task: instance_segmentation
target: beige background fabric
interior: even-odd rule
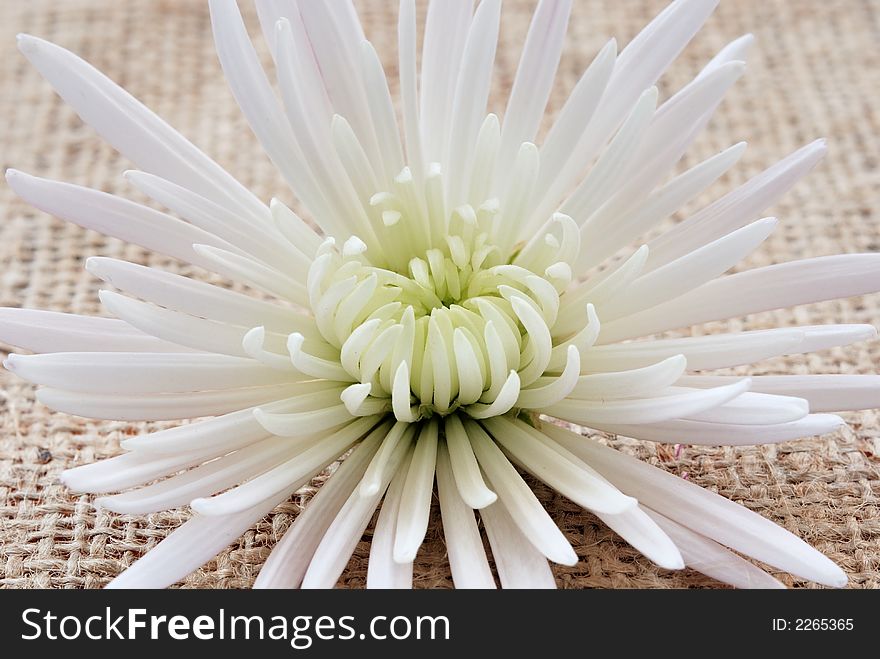
[[[739,168],[714,189],[718,194],[818,136],[829,138],[830,156],[774,210],[781,228],[744,267],[834,253],[880,250],[880,116],[880,1],[860,0],[723,0],[721,8],[661,84],[665,96],[682,85],[726,42],[750,30],[758,39],[746,78],[738,84],[687,161],[691,163],[742,139],[751,144]],[[214,55],[207,9],[202,0],[0,0],[0,162],[5,166],[136,197],[120,177],[130,165],[86,127],[15,50],[14,34],[25,31],[52,40],[82,55],[162,115],[260,195],[292,201],[238,113]],[[96,422],[51,413],[34,401],[32,389],[3,371],[0,375],[0,585],[15,588],[95,588],[103,585],[189,517],[186,509],[140,517],[96,512],[89,497],[69,495],[57,480],[61,470],[117,454],[119,438],[147,430],[148,424]],[[880,587],[880,480],[876,455],[880,449],[880,419],[875,411],[846,415],[852,426],[834,436],[757,448],[674,448],[613,439],[615,446],[741,503],[790,529],[837,561],[850,576],[852,587]],[[82,269],[84,258],[98,253],[186,272],[187,267],[77,228],[29,208],[0,183],[0,305],[98,314],[97,282]],[[589,514],[538,485],[539,494],[583,560],[576,567],[555,569],[561,587],[718,587],[716,582],[690,571],[670,572],[655,568]],[[664,0],[577,0],[551,112],[556,111],[581,72],[610,35],[625,43],[665,4]],[[279,508],[182,584],[187,587],[237,588],[250,586],[269,552],[315,489],[307,490]],[[694,332],[830,322],[879,322],[880,295],[749,317]],[[810,372],[869,373],[877,371],[880,343],[764,362],[752,372],[800,374]],[[506,0],[493,109],[500,111],[513,75],[534,1]],[[376,43],[390,74],[395,72],[396,1],[392,0],[358,0],[368,36]],[[451,587],[441,528],[435,520],[415,566],[415,587]],[[364,586],[369,538],[360,544],[341,582],[344,586]],[[258,31],[250,7],[246,9],[254,35]],[[781,574],[788,585],[810,586]]]

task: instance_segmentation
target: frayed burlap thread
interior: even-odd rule
[[[758,38],[746,78],[736,87],[688,159],[689,164],[740,140],[751,141],[740,167],[714,190],[720,193],[818,136],[829,137],[831,152],[824,164],[771,212],[783,221],[777,232],[744,267],[841,252],[878,251],[880,210],[880,7],[871,0],[727,0],[662,83],[664,95],[680,87],[726,42],[751,30]],[[15,50],[15,32],[30,32],[78,52],[149,105],[264,198],[276,196],[292,201],[237,111],[214,56],[206,4],[200,0],[33,0],[0,3],[0,157],[4,166],[137,197],[120,176],[131,165],[105,145],[53,93]],[[58,481],[60,471],[119,453],[119,439],[161,425],[97,422],[52,413],[34,401],[32,388],[0,371],[0,585],[13,588],[93,588],[102,586],[187,519],[187,509],[137,517],[94,510],[91,497],[71,495]],[[876,455],[880,449],[880,417],[874,411],[846,415],[852,426],[833,436],[758,448],[667,447],[621,439],[599,439],[730,498],[792,530],[841,565],[854,587],[880,587],[880,479]],[[0,305],[98,314],[97,282],[82,269],[84,258],[98,253],[187,273],[188,267],[76,228],[28,208],[0,183]],[[583,559],[575,568],[555,567],[560,587],[642,588],[715,587],[719,584],[692,571],[668,572],[653,566],[589,514],[537,483],[538,494]],[[611,35],[623,45],[665,4],[665,0],[578,0],[551,111],[556,112],[588,62]],[[271,549],[321,483],[321,477],[183,582],[184,587],[241,588],[250,586]],[[880,295],[742,318],[699,331],[755,329],[780,325],[879,321]],[[873,373],[880,370],[880,342],[761,363],[758,373]],[[502,112],[534,1],[507,1],[492,110]],[[356,0],[369,36],[378,46],[389,73],[395,72],[396,1]],[[415,566],[415,587],[452,587],[442,533],[436,514]],[[363,539],[339,585],[360,588],[365,582],[369,543]],[[256,22],[248,7],[248,20],[256,36]],[[788,585],[808,586],[781,574]]]

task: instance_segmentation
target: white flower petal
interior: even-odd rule
[[[719,276],[739,263],[769,237],[779,223],[775,218],[767,218],[751,224],[685,255],[636,279],[623,292],[611,300],[597,305],[597,313],[607,325],[616,320],[674,299]]]
[[[872,375],[821,375],[760,376],[752,378],[752,391],[778,395],[793,396],[807,400],[812,412],[832,412],[880,408],[880,376]],[[690,387],[717,386],[726,380],[726,376],[686,376],[678,381],[678,385]]]
[[[491,82],[501,16],[501,0],[488,0],[480,3],[474,15],[461,58],[461,71],[455,84],[448,142],[442,163],[448,175],[447,204],[454,208],[466,201],[468,190],[466,177],[469,173],[466,168],[459,165],[469,161],[485,117]],[[511,156],[515,158],[519,143],[515,147]]]
[[[537,218],[545,217],[573,183],[574,167],[566,167],[573,155],[574,150],[583,135],[602,99],[607,84],[614,69],[617,53],[617,42],[612,38],[600,51],[581,77],[549,131],[540,151],[540,155],[542,166],[537,191],[549,191],[551,184],[557,184],[563,171],[566,179],[564,187],[557,185],[551,189],[556,194],[544,193],[532,217]]]
[[[528,268],[533,271],[538,271],[547,263],[551,264],[543,270],[548,277],[552,270],[557,270],[563,265],[568,266],[568,271],[564,273],[572,277],[571,267],[581,250],[579,225],[570,216],[556,212],[526,244],[514,259],[514,264]],[[542,260],[537,256],[546,254],[549,246],[553,254],[552,259]],[[567,288],[567,282],[560,291]],[[559,245],[551,245],[554,241]],[[563,274],[561,270],[558,274]]]
[[[710,74],[720,66],[733,61],[746,61],[748,53],[755,41],[753,34],[745,34],[726,45],[707,65],[698,75],[695,79],[699,80]]]
[[[708,390],[695,390],[690,392],[637,399],[620,399],[603,401],[581,400],[564,400],[542,410],[546,414],[575,423],[594,427],[598,424],[609,424],[625,422],[632,424],[657,423],[691,415],[715,408],[733,399],[748,390],[749,386],[748,378],[733,384]]]
[[[461,421],[458,416],[448,416],[444,423],[446,442],[450,460],[450,464],[458,492],[465,503],[472,508],[480,509],[492,504],[497,500],[497,495],[488,488],[484,481],[469,438]]]
[[[870,293],[880,290],[880,254],[847,254],[808,259],[759,268],[717,279],[673,300],[644,311],[604,325],[600,342],[604,344],[716,320],[721,320],[774,309]]]
[[[368,398],[370,394],[372,387],[368,382],[364,384],[354,384],[349,386],[340,394],[340,398],[348,411],[354,416]]]
[[[364,438],[342,462],[329,479],[324,482],[281,539],[275,546],[260,571],[254,584],[254,588],[298,588],[325,533],[353,492],[390,426],[388,422],[379,426]]]
[[[528,219],[527,212],[536,190],[536,184],[540,169],[539,151],[533,143],[526,142],[522,144],[506,178],[506,185],[499,190],[500,208],[504,221],[503,229],[500,223],[496,223],[493,238],[499,249],[506,255],[518,240],[522,238],[527,227],[524,223]]]
[[[370,202],[380,185],[378,175],[374,168],[374,163],[370,162],[348,121],[339,115],[334,115],[331,122],[331,135],[334,149],[346,176],[351,182],[362,206],[366,210],[372,209]],[[370,238],[377,232],[374,228],[375,222],[364,223],[359,220],[355,226],[360,227],[365,225],[370,228],[358,229]],[[384,250],[377,249],[372,252],[374,258],[382,260]],[[359,218],[362,213],[357,211],[353,218]]]
[[[122,440],[120,444],[125,450],[136,450],[141,454],[173,454],[179,451],[206,449],[216,444],[219,449],[232,450],[267,437],[269,434],[254,417],[252,408],[248,408],[196,423],[188,424],[153,433],[149,433]]]
[[[120,445],[127,450],[135,450],[143,454],[169,454],[179,451],[186,452],[217,448],[224,451],[233,450],[265,438],[269,433],[257,420],[254,415],[254,408],[247,408],[212,419],[179,426],[122,440]],[[297,388],[300,395],[261,406],[264,411],[285,412],[301,408],[303,403],[303,395],[325,389],[336,389],[339,383],[319,381],[301,384]]]
[[[647,26],[640,32],[620,54],[607,98],[606,112],[612,115],[612,110],[633,102],[638,93],[656,82],[660,75],[684,48],[712,13],[717,5],[719,0],[680,0],[670,4]]]
[[[473,511],[463,500],[457,486],[449,453],[445,443],[440,442],[437,455],[437,488],[444,534],[452,576],[456,588],[469,589],[492,589],[496,587]]]
[[[340,227],[332,219],[337,217],[330,201],[321,193],[318,185],[275,95],[254,49],[238,9],[234,0],[210,0],[211,19],[217,53],[234,97],[267,154],[291,186],[308,207],[332,233]]]
[[[642,246],[628,257],[619,265],[610,267],[595,278],[591,278],[581,284],[577,284],[566,292],[564,304],[561,309],[555,325],[552,330],[553,336],[557,338],[565,338],[585,330],[585,325],[590,322],[588,301],[594,306],[604,300],[612,299],[621,292],[641,274],[648,256],[648,246]]]
[[[77,225],[145,248],[166,255],[213,270],[211,263],[195,252],[192,246],[197,242],[235,250],[230,244],[192,225],[160,212],[113,195],[68,183],[35,177],[15,170],[7,170],[6,176],[7,181],[14,192],[34,207]]]
[[[106,493],[120,490],[144,484],[157,478],[167,476],[196,465],[218,455],[221,451],[209,448],[196,452],[181,452],[169,455],[143,455],[136,453],[129,453],[66,470],[61,475],[61,480],[67,488],[75,492]]]
[[[540,436],[541,432],[522,421],[511,421],[504,416],[483,421],[482,425],[505,452],[515,463],[576,503],[589,510],[612,515],[618,515],[637,506],[635,499],[623,495],[578,458],[559,447],[555,450],[547,447],[548,440]]]
[[[500,143],[501,126],[497,115],[490,113],[485,118],[479,132],[473,154],[468,166],[470,184],[468,199],[473,208],[479,208],[487,203],[491,206],[501,207],[497,197],[491,197]],[[430,167],[427,182],[426,196],[432,201],[431,206],[436,209],[435,217],[432,221],[432,227],[435,232],[435,243],[442,241],[446,228],[446,218],[445,207],[441,202],[443,198],[443,172],[440,165]],[[486,257],[492,251],[492,247],[487,247]]]
[[[633,160],[630,171],[631,177],[628,186],[632,194],[639,194],[638,190],[650,191],[669,173],[671,169],[682,157],[694,140],[703,130],[727,92],[745,71],[745,63],[741,61],[730,61],[718,65],[705,75],[699,76],[663,104],[657,111],[655,118],[638,154]]]
[[[657,189],[634,207],[632,190],[624,188],[598,210],[585,222],[584,233],[589,232],[590,240],[583,248],[582,261],[584,268],[591,268],[611,257],[621,248],[632,242],[634,236],[642,236],[658,222],[678,211],[687,203],[701,194],[739,161],[747,146],[745,142],[740,142],[698,164]]]
[[[379,332],[361,359],[360,368],[360,377],[364,380],[371,380],[376,376],[380,369],[392,354],[395,345],[403,331],[402,325],[393,324]]]
[[[19,35],[18,40],[19,49],[51,84],[64,101],[73,107],[79,116],[116,149],[146,171],[160,175],[205,197],[223,200],[224,205],[230,204],[243,214],[260,222],[267,219],[267,209],[257,198],[214,162],[146,107],[86,62],[58,46],[29,35]]]
[[[571,347],[576,347],[581,358],[578,363],[583,364],[588,357],[590,350],[598,339],[601,329],[601,324],[593,304],[587,304],[587,322],[583,329],[573,337],[553,347],[549,363],[547,365],[546,372],[557,372],[565,368],[569,363],[568,352]]]
[[[321,193],[337,213],[344,213],[346,228],[363,235],[375,253],[381,252],[364,201],[376,188],[366,194],[359,194],[355,180],[346,169],[345,162],[329,147],[333,140],[331,115],[324,100],[326,93],[320,71],[311,71],[317,66],[299,11],[294,11],[292,17],[279,20],[275,29],[276,45],[275,54],[277,74],[287,116],[305,160],[313,171],[316,183],[321,189]],[[321,88],[318,93],[305,88],[314,74],[320,77],[313,84]]]
[[[315,116],[325,118],[331,116],[333,112],[320,71],[314,56],[296,3],[285,0],[262,0],[255,4],[263,35],[272,52],[277,64],[279,47],[277,27],[280,20],[286,20],[293,30],[293,43],[296,47],[297,83],[302,86],[303,102],[308,103]]]
[[[516,371],[511,371],[508,377],[493,403],[489,404],[476,403],[463,409],[466,414],[472,418],[477,419],[484,419],[502,415],[510,411],[514,406],[519,398],[520,388],[520,379]]]
[[[247,328],[214,321],[174,311],[132,299],[108,290],[102,290],[98,294],[107,311],[136,328],[166,341],[204,351],[240,357],[248,357],[242,347],[242,341],[247,332]],[[267,332],[267,346],[280,354],[284,351],[284,337]]]
[[[380,148],[371,118],[371,114],[362,76],[360,47],[365,38],[350,0],[339,2],[309,2],[297,3],[308,36],[308,40],[326,87],[334,112],[345,117],[351,122],[359,141],[364,147],[372,163],[382,163]]]
[[[477,352],[474,348],[472,342],[467,337],[470,332],[465,328],[456,328],[454,333],[453,352],[455,359],[459,383],[458,399],[461,405],[469,405],[479,400],[483,393],[484,378],[479,365],[481,351]]]
[[[639,368],[669,357],[679,355],[685,356],[690,370],[709,370],[749,364],[780,355],[796,354],[807,340],[807,333],[801,328],[779,328],[779,329],[727,334],[713,334],[676,339],[664,339],[597,346],[591,350],[585,365],[586,370],[600,372],[617,368]]]
[[[484,523],[502,588],[555,589],[556,585],[554,577],[547,560],[532,544],[515,522],[510,513],[500,502],[481,510],[480,516]]]
[[[295,483],[282,493],[236,514],[219,517],[205,517],[196,515],[170,534],[134,564],[109,583],[106,587],[115,589],[162,588],[169,586],[207,562],[228,545],[236,540],[250,527],[302,485]]]
[[[121,320],[22,308],[0,308],[0,341],[37,353],[75,352],[192,352],[189,348],[164,341],[140,331]]]
[[[598,517],[632,546],[660,567],[667,569],[676,570],[684,568],[685,563],[679,549],[669,535],[639,507],[635,507],[622,513],[614,515],[596,513]]]
[[[593,428],[606,432],[635,438],[667,443],[714,446],[746,446],[779,443],[801,438],[822,435],[834,432],[846,424],[840,417],[827,414],[811,414],[796,421],[771,425],[723,423],[682,419],[642,425],[610,424],[594,424]]]
[[[668,262],[741,226],[772,206],[802,178],[808,174],[825,155],[828,149],[824,140],[818,140],[797,151],[740,187],[689,218],[650,243],[651,253],[648,268],[653,269]]]
[[[223,493],[207,498],[199,498],[192,501],[191,506],[197,513],[214,516],[234,514],[242,511],[286,489],[290,483],[302,481],[307,482],[329,464],[337,459],[376,425],[378,419],[374,416],[353,421],[343,428],[327,435],[301,453],[258,476]],[[323,429],[318,428],[309,434],[316,434]]]
[[[420,108],[421,134],[426,162],[442,162],[443,138],[448,132],[454,93],[465,43],[472,17],[473,9],[473,0],[446,0],[442,2],[430,2],[428,8],[423,42],[420,96]]]
[[[720,545],[645,507],[644,511],[662,528],[677,545],[687,566],[709,576],[739,588],[764,589],[781,589],[785,586],[762,570]]]
[[[723,424],[756,425],[768,425],[790,423],[800,420],[807,416],[810,410],[808,402],[804,399],[794,397],[763,394],[749,391],[729,402],[710,410],[686,416],[687,419]]]
[[[433,405],[440,413],[447,412],[454,397],[457,393],[457,371],[454,367],[453,340],[451,323],[445,314],[432,313],[429,320],[425,352],[426,358],[430,357],[430,369],[423,367],[423,377],[433,376],[433,387],[430,380],[423,382],[422,391],[433,391]]]
[[[33,383],[70,391],[111,395],[192,392],[207,390],[235,389],[289,383],[293,378],[246,359],[203,353],[100,353],[65,352],[30,356],[10,355],[4,363],[5,368]]]
[[[141,421],[174,420],[218,415],[289,397],[297,392],[297,383],[218,391],[168,394],[121,395],[91,394],[48,388],[38,389],[36,396],[37,400],[53,410],[87,418],[126,421]]]
[[[277,353],[266,350],[265,347],[267,337],[265,327],[259,326],[250,329],[244,335],[242,339],[242,350],[252,359],[274,370],[290,373],[296,371],[288,356],[286,357]]]
[[[599,105],[582,134],[571,142],[572,154],[565,166],[568,175],[554,179],[547,197],[556,201],[566,193],[583,170],[593,159],[631,110],[641,94],[655,83],[663,72],[683,49],[714,10],[719,0],[680,0],[671,4],[648,25],[617,57],[613,73],[605,88]]]
[[[578,347],[574,345],[568,345],[568,358],[565,368],[560,376],[552,379],[549,383],[521,391],[516,406],[525,409],[538,409],[552,405],[569,396],[578,383],[581,365],[580,353]]]
[[[875,340],[878,335],[877,329],[872,325],[862,324],[852,324],[848,325],[829,325],[803,326],[799,328],[805,335],[804,341],[798,348],[799,352],[806,353],[819,351],[837,347],[847,346],[858,342]]]
[[[385,493],[370,543],[370,552],[368,564],[366,588],[371,589],[412,589],[413,560],[397,560],[395,553],[397,544],[399,511],[406,502],[404,486],[412,461],[408,465],[405,461],[394,475]]]
[[[273,268],[244,255],[237,254],[229,250],[209,245],[196,243],[191,248],[207,264],[209,268],[233,281],[240,281],[276,297],[289,300],[303,307],[308,307],[309,300],[305,286],[299,281]]]
[[[417,21],[415,0],[401,0],[399,9],[398,32],[399,69],[401,102],[407,157],[407,161],[412,169],[416,180],[423,180],[425,160],[424,160],[419,123],[419,101],[417,59]]]
[[[378,491],[369,496],[362,496],[358,486],[350,495],[333,519],[316,550],[303,579],[301,586],[305,589],[318,588],[332,588],[338,580],[369,523],[381,498],[395,474],[409,462],[412,446],[407,442],[398,442],[388,459]]]
[[[842,587],[848,579],[841,569],[826,557],[780,526],[737,504],[687,481],[583,437],[557,427],[548,426],[544,430],[555,440],[590,464],[623,491],[637,498],[647,506],[694,531],[755,559],[796,575],[830,586]]]
[[[162,307],[207,319],[251,327],[264,325],[269,331],[288,333],[294,328],[310,338],[317,338],[313,320],[308,316],[289,308],[263,301],[247,295],[154,268],[105,257],[90,257],[86,262],[86,270],[110,285],[131,295]]]
[[[410,376],[406,361],[401,362],[394,379],[392,394],[392,407],[395,417],[398,421],[413,423],[417,420],[415,409],[411,404]]]
[[[473,304],[486,321],[492,323],[494,331],[497,335],[503,348],[509,366],[517,364],[519,359],[523,339],[510,316],[503,312],[496,301],[488,297],[478,297],[473,300]]]
[[[398,452],[399,445],[409,446],[412,442],[417,429],[411,424],[398,422],[391,429],[383,440],[382,444],[367,469],[361,482],[358,492],[363,498],[369,498],[379,493],[384,482],[386,486],[392,476],[387,473],[394,464],[392,459]]]
[[[572,0],[541,0],[535,10],[509,97],[502,132],[502,141],[499,155],[502,162],[509,162],[515,155],[521,143],[534,141],[548,101],[560,60],[571,11]]]
[[[276,413],[266,411],[266,407],[254,409],[253,413],[258,422],[268,431],[273,434],[284,437],[301,437],[312,433],[330,429],[351,420],[352,416],[343,403],[329,407],[294,413]],[[374,416],[365,418],[378,418]]]
[[[532,361],[523,369],[519,373],[520,382],[522,386],[528,386],[544,373],[550,361],[552,348],[552,341],[549,329],[545,321],[535,309],[525,301],[525,296],[515,295],[510,298],[510,302],[517,317],[523,325],[530,344],[534,349],[534,355]]]
[[[499,502],[508,512],[516,525],[540,553],[555,562],[566,565],[573,565],[577,563],[577,556],[569,543],[528,486],[494,441],[478,424],[468,421],[466,428],[472,447],[486,478],[498,495]]]
[[[415,443],[414,453],[406,475],[396,518],[393,558],[396,563],[411,564],[424,539],[428,528],[438,447],[439,427],[436,419],[421,427],[419,436]]]
[[[380,162],[384,163],[386,180],[392,180],[405,166],[403,149],[392,99],[381,61],[374,47],[369,42],[363,41],[359,55],[362,66],[364,84],[374,129],[376,133],[381,157]]]
[[[295,272],[305,277],[311,260],[286,241],[279,241],[279,231],[272,225],[255,223],[208,199],[161,177],[141,171],[129,170],[124,173],[124,177],[142,192],[194,225],[262,261],[288,271],[296,265]]]
[[[580,225],[611,196],[622,182],[630,161],[638,151],[651,123],[657,105],[658,91],[656,87],[651,87],[641,94],[640,98],[614,138],[580,185],[561,207],[561,212],[573,217]]]
[[[331,359],[307,352],[308,347],[303,336],[297,332],[288,336],[287,347],[293,365],[299,372],[312,377],[322,379],[337,380],[341,382],[352,382],[352,377],[339,363],[339,358]]]
[[[687,367],[687,359],[682,355],[675,355],[651,365],[626,371],[598,373],[580,376],[568,398],[586,400],[597,399],[638,398],[670,386],[678,381]]]
[[[102,497],[95,502],[96,506],[125,514],[145,514],[178,508],[187,504],[193,499],[212,495],[252,478],[299,453],[317,441],[321,441],[322,437],[310,438],[306,441],[294,443],[285,438],[269,437],[262,441],[254,443],[239,450],[180,474],[147,486],[112,496]]]
[[[285,236],[290,243],[308,257],[313,258],[325,239],[311,226],[304,221],[277,198],[273,198],[270,202],[270,209],[274,226]]]

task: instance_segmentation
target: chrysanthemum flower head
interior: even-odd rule
[[[125,174],[131,184],[167,209],[168,214],[93,190],[9,171],[9,185],[37,208],[246,284],[255,296],[120,260],[92,257],[86,268],[110,286],[99,295],[112,320],[10,308],[0,313],[0,336],[39,355],[11,355],[6,367],[40,386],[38,400],[62,413],[116,420],[206,419],[123,441],[124,455],[64,473],[72,490],[101,494],[98,506],[135,515],[190,505],[195,515],[110,585],[166,586],[187,575],[330,465],[339,465],[279,543],[256,579],[260,587],[333,587],[377,509],[367,585],[410,586],[414,561],[428,527],[435,482],[453,579],[461,587],[495,587],[477,521],[483,522],[501,586],[553,587],[549,561],[572,566],[579,558],[521,475],[525,471],[592,512],[662,568],[692,567],[737,586],[775,587],[781,584],[739,554],[826,585],[845,584],[843,571],[793,535],[740,506],[569,430],[573,425],[655,442],[732,445],[777,442],[833,431],[843,422],[829,411],[875,406],[879,399],[877,378],[832,376],[731,378],[710,371],[874,337],[871,326],[839,325],[664,339],[664,332],[759,311],[874,291],[880,284],[880,256],[850,255],[789,263],[723,276],[770,235],[778,221],[757,218],[821,159],[824,142],[812,143],[642,246],[632,243],[702,193],[735,164],[745,148],[739,143],[675,176],[674,169],[743,70],[751,37],[740,38],[721,51],[692,82],[661,103],[654,84],[713,11],[716,0],[676,0],[619,54],[612,40],[596,55],[544,139],[536,141],[560,57],[572,1],[543,0],[538,4],[503,119],[486,111],[502,9],[501,0],[434,0],[428,10],[419,72],[415,2],[402,0],[399,12],[400,123],[380,61],[348,0],[266,0],[256,3],[277,74],[277,94],[256,54],[234,0],[211,0],[212,21],[221,65],[253,131],[302,204],[302,217],[278,200],[262,202],[150,111],[77,56],[31,36],[20,36],[20,49],[82,117],[140,169]]]

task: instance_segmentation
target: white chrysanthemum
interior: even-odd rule
[[[737,144],[672,179],[670,173],[743,70],[750,36],[731,43],[688,85],[658,107],[655,82],[713,11],[716,0],[676,0],[618,55],[612,40],[589,66],[543,143],[534,143],[558,65],[572,0],[543,0],[536,11],[504,118],[485,116],[501,11],[501,0],[446,0],[430,3],[419,76],[414,0],[401,0],[399,23],[401,129],[383,71],[349,1],[266,0],[257,4],[277,70],[280,101],[258,61],[234,0],[210,1],[219,60],[250,126],[321,232],[276,200],[266,206],[155,115],[81,59],[36,37],[20,37],[20,49],[82,118],[139,167],[127,180],[178,217],[103,193],[10,171],[8,182],[27,201],[51,214],[204,268],[272,296],[256,298],[159,270],[107,258],[89,258],[86,268],[120,292],[101,291],[102,304],[117,320],[16,309],[1,310],[2,339],[40,355],[10,355],[7,368],[40,386],[39,401],[66,414],[117,420],[210,419],[123,441],[126,454],[64,473],[72,490],[104,494],[96,503],[116,512],[140,514],[190,505],[196,514],[110,585],[167,586],[195,569],[353,448],[279,543],[257,578],[257,587],[333,587],[380,503],[369,562],[368,586],[410,586],[413,561],[426,532],[435,479],[454,582],[461,587],[495,587],[474,512],[485,526],[502,586],[553,587],[549,561],[571,565],[579,558],[520,475],[525,470],[595,514],[656,564],[673,569],[687,565],[736,586],[776,587],[781,584],[738,554],[816,582],[840,587],[847,579],[837,566],[784,529],[710,492],[560,427],[554,419],[634,438],[673,443],[733,445],[778,442],[830,432],[843,421],[824,412],[877,406],[877,377],[816,376],[736,378],[692,374],[873,338],[873,327],[840,325],[638,341],[630,340],[759,311],[870,292],[880,288],[880,255],[836,255],[721,276],[766,240],[777,221],[756,218],[814,166],[826,148],[812,143],[631,254],[620,251],[705,190],[734,165],[745,147]]]

